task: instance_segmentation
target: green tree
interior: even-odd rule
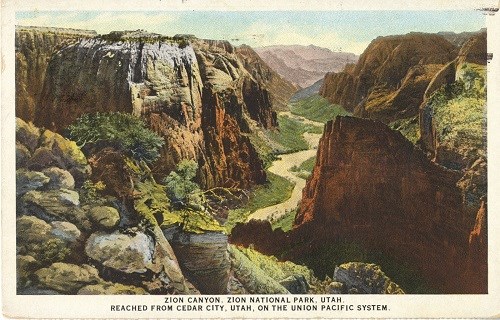
[[[178,163],[176,170],[171,172],[163,181],[167,188],[167,194],[173,206],[180,208],[191,208],[196,210],[205,211],[204,204],[206,201],[199,185],[192,180],[195,178],[198,166],[196,162],[192,160],[183,160]]]
[[[159,150],[164,145],[164,140],[154,132],[147,128],[144,122],[139,118],[130,114],[117,112],[113,113],[102,113],[84,114],[66,129],[65,135],[71,140],[75,141],[85,154],[94,153],[105,147],[113,147],[119,149],[133,158],[140,161],[142,160],[148,163],[155,161],[160,155]]]

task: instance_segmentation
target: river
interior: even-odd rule
[[[302,190],[305,186],[306,180],[297,176],[295,173],[290,170],[293,166],[299,166],[306,160],[316,155],[318,145],[321,134],[309,133],[307,132],[302,135],[309,145],[309,149],[288,154],[280,155],[278,160],[273,161],[268,170],[273,173],[289,180],[295,184],[290,197],[286,201],[270,206],[262,208],[254,212],[248,217],[247,221],[254,219],[257,220],[275,220],[296,208],[298,203],[302,197]],[[300,121],[304,123],[319,126],[323,126],[323,123],[312,121],[300,116],[292,114],[289,112],[281,112],[280,114]]]

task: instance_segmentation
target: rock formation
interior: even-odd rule
[[[76,144],[49,130],[42,130],[18,118],[16,122],[16,148],[23,151],[16,154],[17,237],[16,241],[18,289],[19,294],[97,294],[194,293],[198,292],[184,277],[172,250],[159,228],[143,228],[136,221],[134,226],[119,227],[125,225],[119,222],[129,214],[125,208],[117,205],[113,199],[94,195],[91,201],[85,197],[84,182],[90,177],[90,167],[85,157]]]
[[[418,268],[435,286],[447,292],[471,292],[472,288],[464,286],[464,271],[460,266],[469,258],[469,234],[473,228],[476,216],[471,216],[462,201],[461,192],[457,185],[461,175],[432,162],[400,134],[389,129],[380,122],[339,116],[335,121],[327,124],[318,149],[317,161],[311,177],[304,188],[301,206],[295,220],[295,229],[307,223],[328,225],[333,236],[358,242],[372,249],[387,253]],[[482,259],[474,255],[473,260]],[[483,251],[486,244],[482,242]]]
[[[79,41],[84,38],[91,38],[97,35],[96,31],[72,29],[16,26],[15,41],[16,51],[15,55],[16,63],[16,72],[15,76],[16,80],[16,115],[26,121],[33,121],[35,116],[35,110],[37,105],[42,97],[41,94],[48,64],[53,55],[60,49],[65,46]]]
[[[477,214],[464,202],[458,183],[461,178],[460,172],[450,170],[431,161],[397,131],[393,131],[379,121],[349,117],[337,117],[335,121],[328,122],[321,138],[315,168],[304,189],[300,208],[296,216],[293,230],[286,233],[279,229],[273,231],[269,222],[250,221],[246,224],[238,224],[232,229],[231,242],[247,246],[252,245],[263,253],[277,255],[293,261],[300,261],[317,248],[328,246],[334,247],[343,242],[356,243],[371,252],[377,252],[415,268],[426,280],[429,287],[440,292],[453,293],[472,293],[487,292],[486,252],[487,246],[485,235],[486,221],[484,204]],[[317,259],[328,259],[319,255]]]
[[[293,93],[294,87],[280,78],[248,47],[236,49],[229,42],[198,39],[184,36],[167,37],[142,31],[126,32],[115,32],[108,35],[82,37],[55,50],[43,31],[33,33],[30,28],[18,29],[18,52],[27,46],[23,41],[28,36],[43,44],[41,53],[35,52],[22,56],[32,65],[42,55],[47,62],[31,70],[38,70],[32,77],[26,78],[23,63],[18,63],[18,87],[29,92],[17,95],[29,97],[36,108],[19,106],[30,111],[19,111],[18,115],[27,120],[33,120],[35,124],[60,132],[82,114],[97,112],[122,112],[131,113],[144,119],[148,126],[166,139],[160,158],[152,169],[158,177],[166,176],[181,159],[195,159],[199,165],[199,179],[204,187],[229,186],[245,187],[266,180],[262,164],[249,140],[243,135],[258,127],[273,128],[277,125],[273,104],[283,105]],[[225,127],[210,127],[204,119],[216,118],[217,111],[221,118],[212,125],[228,125]],[[241,153],[228,149],[241,147]],[[229,140],[237,144],[228,145]]]
[[[427,87],[434,75],[446,64],[456,57],[457,50],[455,46],[440,36],[431,34],[409,33],[408,35],[380,37],[372,41],[360,57],[355,66],[348,65],[343,72],[335,73],[327,73],[320,94],[325,97],[332,103],[339,104],[349,111],[353,111],[356,116],[375,118],[387,122],[416,115]]]

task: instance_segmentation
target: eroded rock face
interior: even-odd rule
[[[468,254],[469,243],[469,233],[474,224],[474,218],[469,215],[462,202],[461,192],[457,185],[460,175],[433,163],[398,133],[390,130],[380,122],[339,116],[335,121],[327,124],[318,149],[318,159],[312,175],[304,189],[302,203],[295,220],[295,228],[308,223],[327,225],[335,237],[358,241],[371,248],[405,260],[418,268],[437,286],[448,292],[468,292],[472,288],[462,287],[464,270],[459,267]]]
[[[402,36],[379,37],[371,42],[354,67],[348,66],[343,72],[335,73],[328,73],[320,90],[320,94],[325,97],[331,102],[342,105],[347,110],[354,111],[354,115],[379,119],[386,122],[416,115],[428,85],[436,73],[446,64],[456,57],[457,50],[455,46],[440,36],[431,34],[410,33]]]
[[[262,179],[246,179],[247,176],[262,175],[262,167],[255,153],[245,151],[241,153],[233,152],[227,157],[218,158],[218,150],[211,150],[210,146],[219,146],[229,136],[247,150],[252,148],[250,142],[241,134],[257,127],[271,128],[277,125],[276,114],[273,110],[273,103],[282,104],[293,94],[294,87],[280,78],[249,48],[235,49],[228,42],[181,38],[167,39],[158,35],[136,32],[122,32],[110,37],[84,37],[75,42],[63,46],[51,58],[43,72],[47,74],[43,88],[37,96],[37,109],[31,111],[35,124],[60,132],[82,114],[97,112],[128,112],[143,118],[149,127],[162,136],[166,143],[160,151],[161,156],[152,169],[157,177],[166,176],[182,159],[193,159],[198,162],[200,180],[208,187],[232,184],[243,188]],[[214,105],[211,95],[204,96],[204,88],[208,85],[214,94],[229,95],[231,108],[225,111],[232,119],[230,125],[224,128],[205,128],[202,119],[205,113],[209,114],[219,105]],[[43,160],[48,165],[59,166],[47,150],[40,150],[36,155],[38,164]],[[208,129],[217,135],[204,136]],[[211,167],[207,164],[219,162],[219,166]],[[29,90],[21,78],[19,84]],[[19,149],[19,162],[24,153]]]
[[[307,256],[313,249],[345,242],[358,244],[370,252],[378,252],[415,268],[427,282],[428,286],[440,292],[453,293],[474,293],[487,291],[485,266],[487,247],[485,238],[486,222],[484,211],[472,214],[463,200],[461,188],[457,185],[462,175],[434,163],[400,134],[378,121],[348,117],[338,117],[335,121],[328,122],[318,148],[317,161],[312,174],[304,188],[302,201],[291,232],[285,233],[279,230],[272,230],[270,223],[251,221],[245,224],[237,224],[232,230],[230,243],[248,246],[252,244],[258,251],[295,261]],[[468,267],[466,261],[474,261],[474,266]]]
[[[180,230],[176,229],[174,230],[165,230],[164,234],[171,245],[182,269],[187,278],[204,294],[226,294],[229,280],[230,264],[228,248],[227,236],[221,233],[211,232],[206,232],[202,234],[194,234],[183,232]]]
[[[26,121],[33,121],[35,117],[35,109],[40,99],[47,66],[54,53],[59,49],[64,46],[78,41],[82,38],[91,38],[98,34],[94,31],[88,30],[66,29],[16,26],[15,40],[16,50],[15,56],[16,60],[16,116],[21,118]]]

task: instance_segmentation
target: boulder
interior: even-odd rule
[[[344,284],[344,289],[349,293],[372,294],[404,294],[404,291],[395,283],[391,281],[380,268],[378,265],[358,262],[349,262],[341,265],[335,268],[334,275],[334,280]]]
[[[59,167],[64,167],[63,162],[55,156],[49,148],[45,147],[41,147],[36,149],[33,154],[31,158],[26,162],[26,167],[31,170],[35,170],[40,171],[46,168],[54,166]]]
[[[69,244],[76,244],[81,238],[81,231],[73,224],[69,222],[63,221],[54,221],[50,223],[51,228],[52,226],[51,234],[56,237],[64,241]]]
[[[75,294],[84,286],[92,284],[97,284],[103,280],[98,276],[98,271],[94,267],[84,264],[80,266],[72,264],[56,262],[52,264],[50,267],[41,269],[35,272],[36,278],[40,287],[45,288],[52,289],[62,293],[71,294]]]
[[[80,229],[88,230],[91,226],[90,222],[84,211],[79,206],[79,195],[76,191],[65,189],[58,189],[60,190],[38,191],[29,191],[20,199],[21,206],[20,210],[25,213],[34,215],[48,222],[60,220],[72,222]]]
[[[60,168],[54,167],[50,167],[42,170],[43,174],[50,178],[50,180],[46,187],[50,189],[68,189],[72,190],[75,186],[75,181],[72,175],[66,170]]]
[[[111,269],[126,273],[145,273],[152,263],[155,245],[153,239],[148,235],[142,232],[138,232],[131,234],[125,234],[118,231],[111,233],[107,233],[99,231],[92,234],[87,240],[85,248],[85,252],[90,258]]]
[[[40,137],[40,130],[31,123],[32,122],[27,123],[20,118],[16,118],[16,140],[23,145],[27,147],[32,153],[36,148],[38,144],[38,141]]]
[[[81,233],[76,226],[68,222],[54,221],[49,224],[42,220],[34,216],[22,216],[17,219],[17,237],[16,239],[17,253],[21,255],[30,255],[40,263],[46,264],[64,260],[70,253],[72,248],[79,242]]]
[[[90,220],[95,224],[105,229],[110,229],[114,227],[118,224],[120,220],[120,216],[118,210],[112,207],[104,206],[98,206],[90,209],[88,213]]]
[[[80,289],[77,293],[79,295],[136,295],[149,294],[142,288],[138,287],[129,285],[125,285],[117,283],[105,282],[100,283],[91,285],[87,285]]]
[[[294,275],[290,276],[283,280],[279,282],[282,286],[286,288],[290,293],[295,294],[307,294],[309,290],[309,285],[307,281],[303,275],[297,274],[298,275]]]
[[[25,166],[27,161],[31,157],[31,153],[26,146],[18,142],[16,142],[16,168],[20,168]]]
[[[18,169],[16,172],[16,196],[18,197],[23,195],[29,191],[35,190],[40,188],[47,184],[50,180],[48,176],[43,173],[35,171],[31,171],[24,169]]]
[[[16,281],[17,288],[21,288],[28,284],[30,276],[40,265],[38,261],[34,257],[27,255],[16,255],[16,277],[17,283]]]

